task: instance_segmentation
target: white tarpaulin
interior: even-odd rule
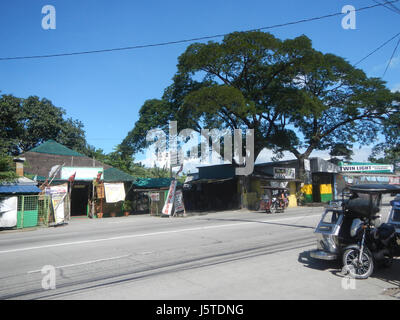
[[[0,198],[0,227],[2,228],[6,228],[13,227],[17,226],[17,211],[18,197],[9,197],[7,198]]]
[[[60,223],[64,222],[65,218],[64,201],[66,197],[68,190],[68,184],[63,184],[63,185],[47,187],[46,190],[46,194],[52,195],[51,196],[51,198],[54,212],[55,216],[55,221],[56,223]]]
[[[125,194],[124,183],[104,183],[106,202],[109,203],[114,203],[125,200]]]

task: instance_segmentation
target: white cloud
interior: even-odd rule
[[[393,92],[400,92],[400,83],[398,83],[390,90]]]
[[[389,68],[390,69],[394,69],[400,66],[400,57],[393,57],[391,61],[390,60],[387,60],[386,62],[379,65],[377,65],[373,67],[373,71],[376,72],[385,70],[388,65],[389,61],[390,61]]]
[[[352,161],[357,162],[368,162],[368,157],[371,155],[372,149],[371,147],[364,147],[360,149],[353,149],[354,154],[352,157]],[[272,158],[277,156],[272,150],[267,149],[263,149],[257,158],[255,163],[272,162]],[[315,150],[311,153],[310,158],[314,157],[318,157],[328,161],[331,157],[328,151]],[[288,152],[284,152],[284,157],[280,160],[284,161],[285,160],[292,160],[296,159],[292,153]],[[306,150],[300,150],[300,152],[304,152]]]

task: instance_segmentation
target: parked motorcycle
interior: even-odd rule
[[[357,279],[366,279],[373,273],[375,265],[390,266],[395,256],[400,256],[400,238],[396,233],[395,227],[391,224],[385,223],[380,225],[380,217],[378,214],[380,209],[382,194],[394,192],[400,188],[392,185],[383,185],[369,184],[367,185],[358,185],[349,188],[350,192],[346,200],[343,195],[342,201],[332,201],[325,211],[320,222],[315,231],[317,238],[317,249],[310,252],[312,258],[327,260],[333,260],[341,258],[345,269],[351,276]]]

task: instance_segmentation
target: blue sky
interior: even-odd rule
[[[344,5],[352,5],[358,8],[375,4],[373,0],[320,1],[314,0],[248,1],[206,0],[200,1],[180,0],[162,1],[48,0],[1,0],[0,5],[0,57],[52,54],[157,43],[232,32],[256,28],[339,12]],[[88,143],[109,152],[119,143],[134,126],[140,108],[147,99],[160,98],[176,71],[177,58],[184,51],[188,44],[175,45],[109,53],[43,59],[0,61],[0,89],[2,93],[25,97],[32,95],[49,98],[56,106],[65,108],[68,116],[82,121],[85,127]],[[270,30],[274,35],[283,39],[295,37],[304,34],[311,38],[316,49],[342,56],[353,64],[400,31],[400,15],[381,7],[357,13],[356,30],[344,30],[341,26],[341,16]],[[396,44],[395,40],[359,65],[370,76],[381,76]],[[400,88],[400,47],[385,77],[390,89]],[[56,10],[56,30],[44,30],[41,25],[44,16],[41,12],[44,5],[53,5]]]

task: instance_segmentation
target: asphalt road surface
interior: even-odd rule
[[[240,299],[397,299],[394,294],[400,283],[400,261],[396,260],[391,269],[379,269],[368,280],[358,280],[350,284],[341,273],[341,265],[337,262],[316,261],[309,258],[308,251],[315,248],[314,230],[324,209],[322,207],[289,209],[283,214],[272,214],[244,211],[232,211],[180,218],[166,218],[143,216],[97,219],[73,219],[67,226],[29,231],[0,232],[0,299],[190,299]],[[55,277],[51,278],[53,270]]]

